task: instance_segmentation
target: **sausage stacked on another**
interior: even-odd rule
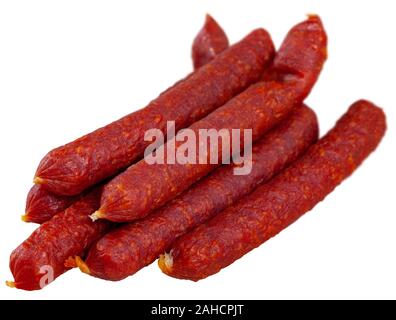
[[[35,179],[36,184],[29,192],[23,221],[43,224],[10,255],[10,267],[15,280],[7,282],[9,286],[27,290],[41,289],[72,267],[78,266],[85,273],[107,280],[120,280],[133,274],[158,258],[161,270],[172,277],[197,281],[218,272],[281,231],[311,209],[357,168],[379,144],[386,130],[386,119],[382,110],[366,100],[356,101],[327,135],[318,141],[318,125],[315,113],[302,103],[317,81],[327,56],[327,36],[319,17],[313,15],[290,30],[276,54],[269,34],[263,29],[256,29],[239,42],[229,47],[227,35],[216,21],[208,15],[202,28],[194,40],[192,48],[194,71],[159,95],[144,108],[48,153],[39,164]],[[234,154],[232,129],[252,130],[253,145],[250,174],[235,175],[238,164],[221,165],[209,161],[214,152],[208,152],[205,164],[197,151],[194,163],[152,164],[142,159],[145,148],[151,143],[144,140],[145,131],[156,128],[165,133],[167,121],[176,121],[176,130],[188,127],[198,136],[201,129],[227,130],[231,139],[223,139],[216,152],[219,160],[228,161]],[[177,137],[167,137],[163,150],[174,144],[176,155],[184,143]]]

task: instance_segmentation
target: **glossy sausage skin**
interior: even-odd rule
[[[192,49],[192,57],[194,69],[197,69],[214,59],[214,57],[228,48],[229,44],[228,38],[224,31],[220,26],[211,16],[207,14],[204,25],[197,35],[193,42]]]
[[[292,115],[255,144],[252,151],[252,172],[247,175],[234,175],[234,168],[238,165],[226,165],[217,169],[207,177],[193,185],[190,189],[144,219],[124,225],[112,231],[99,240],[89,251],[83,270],[93,276],[108,280],[120,280],[135,273],[158,258],[171,244],[178,237],[197,225],[201,224],[239,199],[250,192],[263,181],[269,179],[304,152],[309,146],[317,140],[318,128],[315,112],[304,106],[296,110]]]
[[[190,128],[197,138],[199,129],[227,130],[229,134],[231,129],[252,129],[253,141],[284,119],[291,112],[300,105],[312,88],[313,83],[306,80],[316,78],[326,58],[326,50],[327,38],[321,22],[318,17],[312,17],[293,28],[286,37],[285,42],[294,42],[303,35],[311,40],[303,43],[308,44],[309,48],[300,47],[298,58],[291,60],[293,72],[299,71],[299,77],[289,80],[260,82],[251,86],[242,93],[235,97],[203,119],[193,124]],[[118,222],[132,221],[144,217],[151,211],[159,207],[186,189],[192,184],[215,168],[216,164],[203,164],[196,160],[196,164],[157,164],[150,164],[143,159],[112,180],[105,188],[101,200],[101,207],[93,216],[93,218],[102,218]],[[216,154],[221,155],[223,150],[228,150],[232,142],[228,141],[228,146],[226,143],[219,146]],[[176,150],[183,142],[175,142]],[[284,44],[282,48],[287,51],[290,46]],[[175,138],[165,144],[165,150]],[[297,54],[293,51],[289,53],[294,57]],[[312,66],[312,61],[316,61],[317,65]],[[279,52],[283,56],[287,56],[287,53]],[[281,72],[285,71],[283,66]]]
[[[274,53],[274,47],[269,35],[264,29],[256,29],[238,43],[232,46],[206,65],[200,68],[152,101],[144,108],[80,138],[75,141],[51,151],[43,158],[36,172],[35,183],[41,184],[51,192],[63,195],[77,195],[87,188],[115,174],[143,156],[144,150],[151,143],[143,140],[147,130],[156,128],[165,133],[167,121],[176,121],[176,130],[185,127],[202,118],[259,79],[263,71],[272,60]]]
[[[369,102],[361,100],[352,105],[347,113],[338,121],[336,125],[327,135],[314,145],[298,160],[268,183],[258,187],[255,191],[221,213],[205,224],[199,226],[191,232],[179,238],[172,246],[169,253],[161,257],[159,264],[164,273],[174,277],[196,281],[205,278],[218,272],[284,229],[321,201],[338,185],[351,174],[378,145],[386,131],[386,121],[383,111]]]
[[[109,225],[105,220],[98,223],[93,223],[88,215],[98,208],[101,191],[101,188],[96,188],[63,212],[58,214],[35,230],[32,235],[13,251],[10,258],[10,268],[15,280],[7,283],[17,288],[27,290],[37,290],[42,288],[68,269],[65,265],[65,261],[71,256],[82,255],[92,243],[104,235]]]
[[[27,197],[26,204],[25,215],[22,216],[22,220],[26,222],[30,222],[42,224],[52,218],[54,215],[63,211],[80,198],[77,196],[62,196],[54,194],[48,191],[40,185],[34,185],[30,190]]]

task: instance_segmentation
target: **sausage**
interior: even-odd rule
[[[253,141],[284,119],[296,107],[300,105],[311,89],[311,83],[306,80],[316,77],[326,58],[324,47],[326,47],[327,39],[322,23],[318,17],[311,17],[306,21],[302,22],[293,28],[286,37],[285,42],[296,42],[302,37],[307,37],[311,40],[303,43],[308,44],[309,48],[300,47],[299,56],[291,60],[295,72],[299,71],[299,79],[294,78],[290,81],[278,81],[260,82],[251,86],[242,93],[235,97],[203,119],[189,127],[197,138],[201,129],[210,129],[226,131],[231,138],[231,129],[251,129]],[[117,222],[124,222],[142,218],[151,211],[159,207],[186,189],[192,184],[218,166],[209,162],[209,152],[205,164],[201,161],[198,154],[195,155],[195,164],[191,163],[183,164],[149,163],[144,159],[132,166],[109,182],[104,189],[101,199],[100,209],[92,215],[93,219],[106,219]],[[232,138],[218,146],[217,155],[221,156],[224,151],[226,158],[230,156],[230,148],[233,144]],[[169,145],[174,144],[176,152],[183,143],[176,136],[163,145],[163,149],[167,150]],[[312,66],[312,61],[316,61],[318,65]],[[298,70],[297,59],[302,69]],[[291,46],[283,45],[286,50]],[[288,54],[281,52],[281,56]],[[321,33],[316,32],[321,28]],[[315,72],[315,76],[310,75]],[[291,55],[295,56],[294,51]]]
[[[293,39],[289,41],[284,41],[277,53],[271,67],[265,70],[262,77],[263,81],[286,81],[291,83],[303,90],[306,88],[312,88],[320,74],[323,61],[327,56],[327,45],[317,45],[321,41],[327,44],[327,38],[322,25],[320,19],[317,15],[309,15],[308,20],[303,23],[304,31],[299,24],[290,31],[289,36],[293,35]],[[305,55],[300,54],[302,50],[306,51]],[[310,36],[305,36],[308,31]]]
[[[54,194],[48,191],[40,185],[33,185],[28,194],[26,202],[26,206],[25,213],[22,217],[23,222],[32,222],[40,224],[52,218],[56,214],[63,211],[76,201],[78,200],[79,196],[62,196]]]
[[[77,258],[77,263],[83,271],[93,276],[109,280],[120,280],[133,274],[152,262],[171,245],[175,239],[197,225],[202,223],[250,192],[263,181],[267,180],[300,155],[313,143],[317,140],[318,130],[316,115],[312,110],[305,106],[296,110],[292,115],[255,144],[252,151],[252,171],[246,175],[234,175],[234,170],[239,164],[221,166],[207,177],[193,185],[190,189],[144,219],[123,225],[107,234],[91,247],[85,262]]]
[[[159,265],[163,272],[173,277],[197,281],[218,272],[281,231],[326,197],[332,190],[351,174],[378,145],[386,130],[386,121],[383,111],[368,101],[361,100],[352,105],[346,114],[339,120],[334,128],[299,159],[267,184],[263,184],[252,193],[241,200],[234,206],[230,207],[205,224],[199,226],[191,232],[176,240],[169,252],[160,258]]]
[[[145,131],[155,128],[165,132],[167,121],[176,121],[176,130],[186,127],[197,120],[202,118],[240,92],[252,83],[256,82],[273,57],[274,49],[270,36],[264,29],[257,29],[242,40],[228,49],[206,65],[200,68],[152,101],[148,106],[123,118],[63,146],[50,151],[41,161],[35,175],[34,183],[42,185],[48,190],[54,193],[64,195],[76,195],[91,186],[117,173],[131,164],[143,155],[145,148],[151,143],[144,140]]]
[[[23,222],[30,222],[42,224],[50,219],[56,214],[63,211],[78,199],[78,196],[64,196],[55,194],[48,191],[41,185],[35,184],[28,193],[26,204],[25,213],[22,217]],[[192,52],[193,62],[196,69],[211,61],[217,55],[228,48],[228,38],[216,21],[207,13],[204,26],[200,31],[194,41]]]
[[[88,215],[98,208],[102,188],[98,187],[72,205],[63,212],[58,214],[35,230],[32,235],[13,251],[10,257],[10,268],[15,280],[7,282],[9,286],[27,290],[37,290],[42,288],[69,269],[65,264],[66,260],[71,256],[78,255],[83,255],[86,250],[91,244],[102,236],[109,229],[109,224],[105,221],[100,221],[100,223],[93,223]]]
[[[228,48],[229,44],[228,38],[224,31],[216,21],[208,13],[206,16],[204,25],[197,35],[193,42],[192,49],[192,57],[194,69],[197,69],[214,59],[214,57]]]

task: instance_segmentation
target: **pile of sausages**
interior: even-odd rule
[[[128,277],[156,260],[164,273],[173,277],[197,281],[218,272],[284,229],[323,199],[358,167],[378,145],[386,130],[386,120],[382,110],[369,101],[361,100],[355,102],[326,135],[318,140],[318,124],[315,112],[303,103],[317,80],[327,57],[327,37],[320,18],[312,15],[289,31],[279,49],[275,51],[270,35],[263,29],[256,29],[236,44],[230,46],[226,34],[210,15],[192,44],[194,71],[162,93],[145,107],[76,140],[49,152],[39,164],[34,180],[34,185],[28,194],[24,221],[42,224],[10,256],[10,268],[15,281],[7,281],[7,285],[26,290],[41,289],[63,273],[74,267],[91,276],[114,281]],[[241,164],[185,163],[148,163],[143,155],[150,142],[143,139],[148,129],[158,129],[166,134],[167,121],[175,121],[177,136],[169,136],[162,147],[174,145],[176,151],[182,147],[178,136],[180,129],[188,128],[197,133],[200,129],[233,130],[251,129],[253,144],[251,159],[252,169],[248,175],[235,175],[234,170]],[[217,149],[218,154],[230,158],[233,153],[226,148],[233,143],[228,140]]]

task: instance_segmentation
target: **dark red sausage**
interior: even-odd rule
[[[289,34],[289,41],[284,41],[278,51],[271,67],[264,72],[263,76],[263,80],[268,81],[281,81],[294,82],[294,85],[298,87],[302,90],[305,88],[311,88],[315,83],[320,73],[322,67],[323,61],[327,56],[327,46],[321,43],[327,43],[327,38],[319,17],[315,15],[310,15],[307,21],[293,28]],[[290,33],[294,36],[290,37]],[[305,52],[303,55],[301,51]]]
[[[35,230],[30,237],[12,252],[10,259],[10,268],[15,280],[12,282],[7,282],[8,285],[21,289],[28,290],[37,290],[48,284],[57,277],[69,269],[65,265],[65,261],[71,256],[82,255],[92,243],[104,235],[109,225],[106,221],[100,221],[100,223],[93,223],[88,215],[98,208],[101,191],[101,188],[96,188],[63,212],[58,214]]]
[[[63,211],[73,203],[78,200],[79,196],[66,196],[58,195],[48,191],[41,185],[35,184],[30,190],[27,197],[26,204],[25,213],[22,217],[22,221],[42,224],[51,219],[54,215]],[[192,51],[194,65],[196,69],[209,62],[214,59],[215,56],[228,48],[228,38],[216,21],[209,15],[207,15],[204,26],[200,31],[194,41]]]
[[[282,120],[296,107],[300,105],[312,88],[312,83],[306,79],[316,78],[326,58],[325,49],[327,43],[326,35],[319,17],[310,17],[307,21],[300,23],[291,30],[285,39],[285,43],[298,41],[302,35],[310,40],[304,40],[299,50],[298,58],[291,60],[294,73],[297,69],[297,59],[300,66],[298,79],[294,78],[290,81],[278,81],[260,82],[252,86],[203,119],[193,124],[190,128],[197,138],[199,129],[227,130],[230,135],[231,129],[251,129],[253,134],[253,141]],[[132,166],[112,180],[105,188],[101,200],[101,208],[93,215],[93,219],[104,218],[112,221],[121,222],[130,221],[144,217],[152,210],[159,207],[177,195],[217,166],[213,164],[200,164],[196,154],[196,164],[157,164],[150,164],[144,159]],[[232,142],[228,141],[219,146],[217,153],[220,157],[224,150],[228,150]],[[165,149],[176,139],[174,138],[165,144]],[[288,50],[291,46],[283,44],[282,48]],[[175,142],[176,150],[183,142]],[[312,61],[316,61],[317,66],[312,67]],[[279,52],[283,56],[287,56],[287,53]],[[294,51],[289,55],[296,56]],[[296,46],[292,46],[293,50],[297,50]],[[309,44],[309,49],[303,46]]]
[[[48,191],[41,185],[35,184],[28,193],[26,204],[25,213],[22,217],[23,222],[43,223],[47,221],[56,214],[62,212],[79,198],[78,196],[67,196],[57,195]],[[195,68],[198,68],[214,59],[215,56],[228,48],[228,39],[224,32],[214,19],[209,15],[207,15],[204,26],[200,31],[195,39],[193,46],[193,59]]]
[[[152,262],[171,245],[175,239],[197,225],[202,223],[250,192],[263,181],[267,180],[300,155],[317,139],[318,129],[316,117],[313,111],[307,107],[300,107],[292,115],[255,144],[252,151],[253,159],[253,164],[251,173],[247,175],[234,175],[235,165],[222,166],[207,177],[193,185],[190,189],[144,219],[120,227],[107,234],[102,238],[90,249],[85,263],[80,260],[77,261],[82,270],[90,275],[109,280],[120,280],[131,275]]]
[[[192,57],[194,69],[197,69],[214,59],[214,57],[228,48],[229,44],[228,38],[224,31],[216,21],[207,13],[204,25],[197,35],[193,42],[192,49]]]
[[[40,224],[49,220],[56,214],[63,211],[76,201],[78,200],[79,196],[62,196],[54,194],[48,191],[40,185],[34,185],[30,190],[27,197],[26,204],[25,215],[22,216],[22,220],[26,222],[31,222]]]
[[[368,101],[357,101],[337,123],[335,127],[323,138],[309,149],[307,153],[267,184],[262,185],[235,205],[227,209],[205,224],[199,226],[191,232],[179,238],[173,245],[169,253],[161,257],[159,264],[162,271],[169,275],[177,278],[188,279],[196,281],[205,278],[218,272],[281,231],[326,197],[331,191],[353,172],[378,145],[386,130],[386,121],[383,111]]]
[[[41,162],[36,172],[35,183],[42,184],[51,192],[64,195],[77,195],[87,188],[118,172],[132,163],[143,155],[145,148],[151,143],[143,140],[147,129],[157,128],[165,132],[167,121],[176,121],[176,129],[184,128],[216,109],[258,79],[273,57],[274,53],[274,48],[269,34],[264,29],[257,29],[251,33],[240,42],[232,46],[206,65],[200,68],[155,99],[146,107],[123,118],[63,146],[50,151]]]

